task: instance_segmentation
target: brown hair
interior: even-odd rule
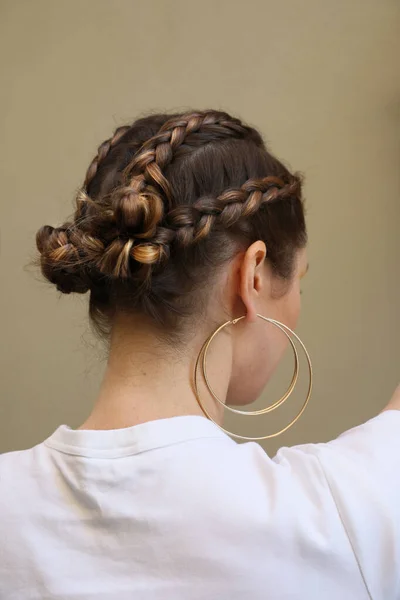
[[[98,326],[110,323],[116,311],[143,313],[151,316],[166,327],[177,326],[180,316],[193,313],[197,302],[207,291],[213,274],[242,247],[246,247],[258,239],[266,241],[269,262],[276,275],[283,279],[291,279],[296,251],[306,244],[306,231],[301,193],[301,180],[268,152],[258,131],[223,112],[208,110],[177,114],[156,114],[138,120],[129,126],[119,127],[111,138],[101,144],[87,171],[84,183],[76,198],[76,210],[72,219],[60,227],[43,226],[37,234],[37,246],[41,255],[41,266],[44,276],[63,293],[90,291],[90,313]]]

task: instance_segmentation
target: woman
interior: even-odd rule
[[[284,448],[271,460],[256,443],[237,444],[221,430],[225,403],[234,409],[254,401],[280,361],[300,311],[300,280],[307,270],[306,233],[300,180],[267,151],[258,131],[222,112],[207,111],[170,115],[153,115],[121,128],[101,146],[88,169],[72,220],[57,228],[44,226],[36,236],[44,276],[63,293],[90,293],[90,313],[94,323],[109,339],[109,360],[94,411],[77,431],[62,425],[49,439],[30,450],[3,455],[0,462],[0,524],[1,528],[0,597],[9,600],[34,598],[190,600],[205,599],[400,599],[400,399],[398,394],[387,411],[330,443]]]

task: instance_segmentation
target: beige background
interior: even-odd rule
[[[41,224],[60,222],[71,210],[71,199],[99,142],[117,126],[150,109],[224,107],[261,128],[273,150],[307,175],[308,218],[310,235],[310,273],[304,285],[304,312],[299,330],[315,361],[315,390],[311,406],[294,430],[265,446],[272,453],[278,445],[324,440],[377,413],[387,402],[400,377],[398,344],[400,291],[398,260],[400,247],[399,108],[400,4],[395,0],[249,0],[243,3],[232,0],[130,0],[12,0],[0,3],[1,122],[1,213],[0,282],[1,348],[0,451],[27,447],[43,439],[62,421],[74,426],[83,420],[96,393],[104,352],[92,339],[87,325],[85,298],[61,297],[26,266],[34,254],[34,234]],[[292,415],[299,397],[278,420],[251,426],[258,433],[283,422]],[[281,368],[273,392],[288,379],[289,362]]]

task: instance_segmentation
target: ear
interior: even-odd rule
[[[241,299],[246,309],[248,321],[253,322],[257,320],[257,300],[265,284],[265,273],[263,268],[267,252],[265,243],[261,241],[257,241],[248,248],[243,257],[240,269],[240,293]]]

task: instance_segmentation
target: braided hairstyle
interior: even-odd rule
[[[71,220],[56,228],[44,225],[36,235],[43,275],[63,293],[90,291],[90,312],[96,324],[101,328],[110,323],[116,311],[144,313],[166,326],[176,327],[184,314],[192,314],[214,275],[240,249],[259,239],[266,241],[268,259],[276,275],[283,279],[291,279],[296,251],[307,244],[300,176],[291,174],[285,166],[268,152],[259,133],[223,111],[208,110],[169,115],[159,114],[140,119],[129,126],[119,127],[111,138],[101,144],[87,171],[83,186],[77,193],[75,214]]]

